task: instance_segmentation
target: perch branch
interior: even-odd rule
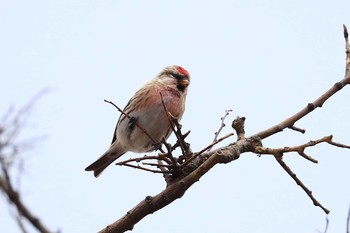
[[[187,189],[191,187],[195,183],[214,166],[219,163],[226,163],[239,158],[240,153],[246,152],[249,150],[251,143],[247,138],[234,144],[208,152],[201,154],[209,158],[202,163],[193,171],[186,176],[169,185],[161,192],[153,197],[149,196],[147,197],[133,208],[126,213],[122,218],[104,228],[100,233],[120,233],[128,230],[132,230],[135,224],[142,220],[146,216],[153,213],[171,203],[177,199],[183,196]]]

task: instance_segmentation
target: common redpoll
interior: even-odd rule
[[[123,111],[129,116],[127,117],[123,112],[120,116],[116,126],[111,145],[107,151],[97,160],[85,169],[87,171],[93,171],[96,178],[104,169],[121,156],[128,151],[132,152],[141,153],[153,151],[160,142],[163,137],[167,139],[172,132],[169,120],[164,107],[163,101],[167,111],[173,116],[180,120],[185,110],[185,100],[187,92],[187,88],[190,82],[190,76],[188,72],[180,66],[174,65],[165,68],[152,80],[139,89],[129,101]],[[141,130],[144,129],[147,134]]]

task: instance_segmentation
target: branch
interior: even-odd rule
[[[292,178],[305,192],[310,198],[313,202],[315,206],[319,206],[324,212],[328,214],[329,210],[322,206],[315,198],[312,193],[303,183],[297,176],[283,160],[283,154],[291,152],[297,152],[301,156],[306,159],[314,163],[318,163],[318,161],[314,159],[310,156],[306,155],[304,151],[308,147],[314,146],[321,143],[325,142],[331,145],[344,148],[350,148],[349,146],[342,144],[332,142],[332,135],[316,140],[312,140],[307,143],[293,147],[275,148],[256,147],[254,153],[263,154],[270,154],[274,156],[277,161],[282,167]]]
[[[12,204],[16,206],[17,209],[21,216],[25,217],[39,232],[44,233],[49,233],[50,231],[43,225],[39,219],[39,218],[35,217],[23,203],[18,192],[13,189],[11,182],[3,177],[0,176],[0,187],[7,197]]]
[[[12,178],[10,175],[10,170],[14,164],[20,162],[21,160],[19,151],[23,150],[23,147],[33,143],[37,138],[31,139],[21,143],[15,142],[21,131],[25,123],[25,119],[28,115],[33,105],[43,94],[47,93],[48,89],[44,89],[41,91],[28,101],[29,102],[16,112],[10,111],[3,117],[0,126],[0,189],[8,201],[8,204],[15,206],[16,212],[15,217],[19,227],[24,232],[26,232],[22,219],[26,219],[35,228],[42,233],[49,233],[50,231],[43,224],[38,217],[35,216],[27,207],[23,202],[19,191],[14,188]]]
[[[305,130],[293,126],[297,121],[308,114],[316,108],[321,107],[331,96],[350,83],[350,51],[347,38],[347,31],[344,25],[344,33],[346,40],[347,55],[346,72],[345,78],[333,85],[329,90],[295,114],[276,125],[272,127],[257,133],[250,137],[246,138],[244,128],[244,118],[239,118],[234,122],[233,126],[236,131],[238,140],[234,143],[228,145],[215,150],[201,153],[192,159],[181,168],[184,176],[173,180],[162,192],[154,196],[148,196],[118,220],[100,231],[100,233],[115,233],[124,232],[128,230],[132,230],[135,225],[146,216],[166,206],[184,195],[187,190],[212,168],[218,164],[225,164],[237,160],[242,153],[251,152],[256,153],[260,148],[264,152],[271,152],[262,147],[261,140],[282,131],[287,128],[301,132]],[[276,160],[295,181],[309,196],[313,201],[315,205],[320,207],[327,213],[330,211],[324,207],[312,196],[312,192],[302,183],[285,163],[282,158],[283,153],[294,151],[310,161],[318,162],[304,153],[304,149],[322,142],[326,142],[332,145],[340,147],[344,144],[331,142],[331,136],[330,136],[295,147],[282,148],[272,153]],[[348,148],[345,144],[343,148]]]
[[[208,158],[205,162],[201,163],[197,168],[185,177],[177,180],[168,186],[165,190],[154,196],[148,196],[133,208],[126,213],[122,218],[103,229],[99,233],[118,233],[133,229],[134,225],[144,218],[146,216],[164,207],[177,199],[182,197],[186,191],[214,166],[219,163],[226,163],[238,159],[241,153],[248,152],[252,143],[250,139],[245,139],[228,146],[224,147],[208,152],[203,153],[202,156]],[[192,161],[192,163],[200,163],[200,157],[197,157],[197,161]]]
[[[350,146],[344,145],[345,144],[336,143],[332,141],[332,135],[326,136],[317,140],[312,140],[307,143],[292,147],[276,148],[272,148],[258,147],[254,148],[254,153],[261,154],[270,154],[274,156],[277,161],[282,167],[292,178],[306,193],[310,198],[313,202],[315,206],[319,206],[324,212],[328,214],[329,210],[323,207],[315,198],[312,193],[303,183],[290,168],[291,167],[287,166],[283,160],[283,154],[291,152],[295,152],[304,158],[314,163],[318,163],[318,161],[307,155],[304,152],[306,148],[311,147],[324,142],[337,147],[350,149]]]
[[[309,190],[297,176],[283,160],[283,156],[281,155],[278,155],[274,156],[277,161],[282,167],[293,179],[305,192],[310,198],[313,202],[314,205],[320,207],[327,215],[330,211],[327,208],[323,207],[321,203],[317,201],[315,197],[313,195],[311,190]]]
[[[266,154],[277,155],[292,152],[296,152],[301,156],[306,159],[314,163],[318,163],[318,161],[314,159],[310,156],[306,155],[304,151],[307,147],[311,147],[321,143],[325,142],[331,145],[339,147],[346,148],[350,149],[350,147],[346,145],[338,143],[333,142],[332,139],[332,135],[328,136],[326,136],[317,140],[312,140],[307,143],[292,147],[276,148],[264,148],[266,147],[254,148],[256,149],[255,153],[260,154]]]
[[[329,98],[342,89],[342,88],[350,83],[350,47],[348,37],[348,31],[345,25],[343,25],[344,31],[346,60],[345,77],[341,80],[333,85],[331,88],[318,98],[312,102],[307,104],[305,107],[295,114],[276,125],[262,131],[254,135],[259,137],[262,139],[266,138],[272,135],[282,131],[286,128],[290,128],[295,129],[294,124],[299,120],[317,108],[321,108],[323,105]]]

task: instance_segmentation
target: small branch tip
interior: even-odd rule
[[[347,28],[345,24],[343,24],[344,36],[345,39],[348,40],[348,32]]]

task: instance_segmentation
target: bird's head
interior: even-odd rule
[[[168,66],[163,69],[157,77],[157,79],[167,85],[173,86],[177,88],[180,92],[185,92],[187,88],[190,83],[190,76],[187,70],[186,71],[183,67],[176,65],[171,65],[173,66]]]

